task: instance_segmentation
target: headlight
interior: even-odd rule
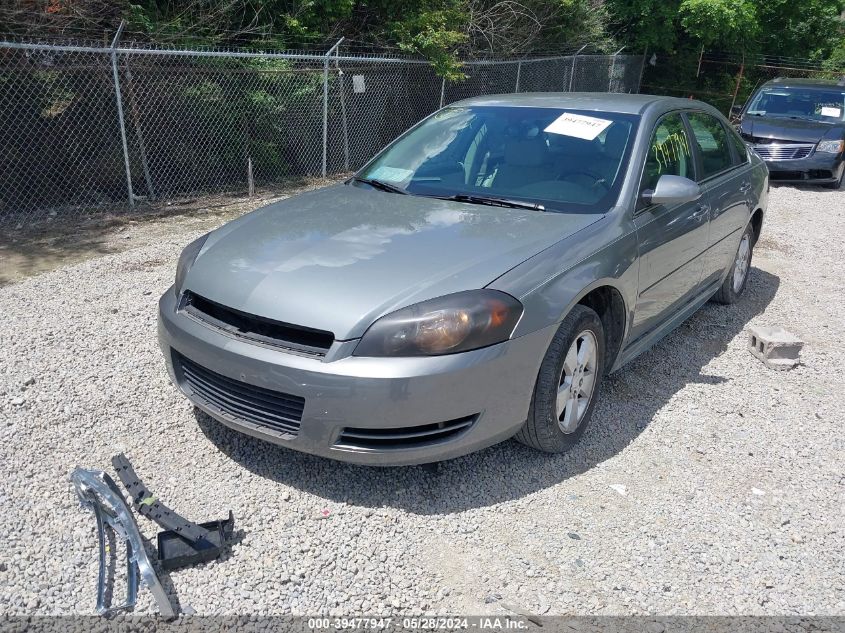
[[[835,154],[842,152],[845,145],[845,141],[841,140],[824,140],[818,143],[816,150],[817,152],[821,152]]]
[[[476,290],[457,293],[419,303],[397,311],[380,318],[367,330],[354,351],[355,356],[383,357],[388,356],[419,356],[440,355],[461,352],[496,344],[509,339],[523,311],[522,303],[509,295],[496,290]]]
[[[187,245],[183,250],[179,258],[177,266],[174,287],[177,297],[181,294],[186,276],[202,248],[209,235],[210,234],[206,234]]]

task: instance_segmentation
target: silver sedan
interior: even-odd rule
[[[159,339],[172,380],[197,407],[233,429],[298,450],[357,463],[393,465],[438,461],[474,451],[512,437],[540,450],[559,453],[572,445],[587,428],[606,373],[613,372],[658,341],[708,300],[736,302],[747,284],[753,247],[760,235],[768,188],[767,169],[714,108],[696,101],[642,95],[572,94],[486,96],[459,102],[434,113],[392,143],[347,182],[300,195],[250,213],[188,244],[179,261],[175,283],[160,300]]]

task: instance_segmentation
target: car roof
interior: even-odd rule
[[[828,90],[831,88],[845,88],[845,78],[838,80],[812,79],[802,78],[791,78],[779,77],[765,83],[762,87],[770,87],[774,86],[781,87],[798,87],[810,89]]]
[[[643,114],[647,109],[668,110],[683,108],[698,108],[713,110],[711,106],[696,100],[645,94],[583,92],[532,92],[526,93],[486,95],[469,98],[449,105],[456,106],[481,106],[542,107],[628,114]]]

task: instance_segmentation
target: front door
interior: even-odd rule
[[[632,339],[636,339],[658,326],[681,305],[693,297],[700,286],[702,271],[702,255],[707,247],[709,210],[705,197],[696,201],[674,205],[639,203],[634,220],[637,230],[640,257],[639,288],[631,332]],[[692,147],[685,123],[680,112],[666,114],[657,123],[652,135],[639,192],[653,190],[660,176],[667,174],[696,179]]]

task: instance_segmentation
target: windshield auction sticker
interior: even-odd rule
[[[366,175],[370,178],[390,182],[403,182],[411,177],[415,173],[411,170],[400,168],[384,166],[379,166]]]
[[[571,113],[565,113],[556,119],[544,129],[544,132],[575,137],[586,140],[593,140],[607,128],[613,121],[588,116]]]
[[[839,117],[841,113],[840,109],[836,107],[821,107],[821,115],[829,117]]]

